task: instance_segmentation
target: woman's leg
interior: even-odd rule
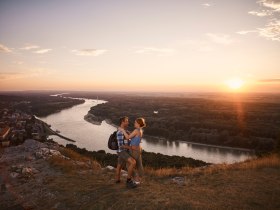
[[[136,161],[136,166],[138,173],[139,177],[142,179],[144,172],[142,161],[142,156],[141,152],[139,152],[139,156],[137,160]]]
[[[136,150],[132,150],[131,155],[132,153],[132,157],[136,160],[136,167],[138,174],[136,175],[138,175],[136,179],[137,179],[139,182],[142,177],[143,175],[144,170],[143,172],[142,158],[141,151]]]

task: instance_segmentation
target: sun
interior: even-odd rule
[[[238,78],[233,78],[229,80],[228,80],[225,82],[228,87],[233,90],[237,90],[241,88],[244,84],[244,81],[242,79]]]

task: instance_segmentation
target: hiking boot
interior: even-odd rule
[[[137,186],[137,184],[132,180],[130,180],[126,182],[126,186],[129,188],[136,188]]]

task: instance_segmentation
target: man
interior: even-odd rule
[[[120,147],[126,144],[124,143],[128,144],[128,140],[125,140],[124,134],[119,129],[119,128],[126,129],[128,126],[129,122],[128,117],[121,117],[119,123],[121,124],[120,125],[117,132],[118,148],[117,152],[118,156],[118,162],[116,170],[116,183],[120,183],[120,173],[122,168],[126,163],[128,172],[127,179],[126,183],[127,187],[131,188],[135,188],[137,186],[135,182],[132,179],[132,174],[134,169],[136,165],[136,161],[130,156],[127,150],[127,149],[122,148]]]

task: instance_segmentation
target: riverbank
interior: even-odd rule
[[[217,145],[200,143],[188,141],[178,140],[171,140],[175,142],[180,142],[189,144],[202,146],[214,148],[225,149],[234,150],[238,151],[249,152],[253,154],[255,153],[255,150],[253,149],[249,149],[236,147],[222,146]],[[85,114],[85,119],[86,121],[95,125],[101,125],[103,120],[103,119],[94,115],[90,113],[89,112],[86,116]],[[152,141],[170,141],[170,140],[163,137],[160,137],[148,135],[144,134],[144,139]],[[105,122],[110,125],[116,128],[118,128],[118,125],[114,124],[111,119],[104,119]]]
[[[98,118],[94,115],[89,113],[84,116],[84,120],[86,120],[86,121],[95,125],[101,125],[102,121],[98,120],[100,119]]]
[[[161,168],[171,168],[176,167],[174,168],[191,167],[198,167],[210,165],[211,164],[200,160],[196,160],[192,158],[182,157],[184,156],[178,156],[174,155],[174,156],[165,155],[158,153],[149,152],[143,151],[142,155],[143,161],[143,165],[156,169]],[[107,153],[103,150],[95,151],[89,151],[84,148],[80,148],[73,144],[67,144],[66,147],[80,154],[94,159],[99,162],[104,166],[109,165],[116,167],[117,159],[117,155],[115,154]],[[46,135],[57,135],[62,138],[69,141],[75,141],[58,133],[57,133],[50,128],[44,121],[37,119],[39,121],[43,124],[46,131]],[[101,125],[100,119],[89,113],[83,118],[87,121],[95,125]],[[111,126],[118,127],[109,120],[106,120],[107,123],[113,125]]]
[[[193,168],[196,167],[200,167],[209,165],[211,164],[200,160],[196,160],[192,158],[188,158],[179,156],[170,156],[157,153],[143,151],[142,155],[143,163],[144,167],[149,167],[154,169],[165,168],[178,168],[189,167]],[[71,144],[67,144],[66,147],[80,154],[94,159],[99,162],[104,166],[109,165],[116,167],[117,161],[117,154],[106,153],[104,150],[96,151],[89,151],[84,148],[80,148],[75,145]]]

